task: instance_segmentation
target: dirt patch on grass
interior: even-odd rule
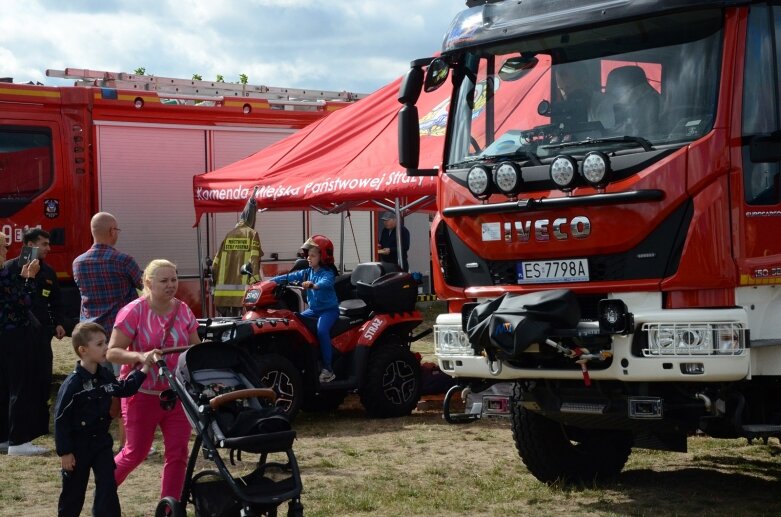
[[[356,396],[350,395],[338,411],[324,414],[302,413],[294,424],[298,435],[294,448],[301,468],[304,487],[302,499],[306,516],[431,516],[581,515],[586,516],[633,515],[781,515],[778,491],[781,486],[780,446],[773,439],[768,447],[760,442],[749,444],[744,440],[720,440],[698,437],[689,439],[690,453],[682,454],[635,450],[617,482],[601,486],[546,486],[530,476],[516,453],[509,422],[503,419],[484,420],[473,424],[456,426],[445,423],[438,408],[415,412],[409,417],[373,421],[366,417]],[[26,458],[0,456],[0,515],[54,516],[60,488],[59,459],[52,453],[44,457]],[[158,436],[155,445],[156,450],[119,489],[124,516],[150,516],[157,502],[162,464],[162,444]],[[60,381],[72,367],[74,359],[69,343],[55,343],[56,371]],[[240,473],[251,468],[252,455],[244,455],[245,463],[236,467]],[[92,488],[91,483],[83,515],[90,515]],[[50,435],[36,442],[52,448],[54,444]],[[213,468],[210,463],[200,459],[199,467]]]

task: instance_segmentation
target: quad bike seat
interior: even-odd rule
[[[334,324],[329,333],[330,337],[335,337],[353,327],[361,324],[366,321],[366,317],[355,317],[345,316],[340,313],[340,316]],[[307,317],[299,315],[299,319],[310,332],[316,336],[317,332],[317,318],[311,317]],[[363,303],[360,299],[356,301]],[[351,303],[353,300],[349,300]]]
[[[339,307],[340,311],[340,315],[353,319],[358,318],[365,318],[369,316],[371,302],[359,294],[359,283],[367,284],[371,284],[388,273],[396,272],[400,270],[396,264],[385,262],[370,262],[358,264],[350,275],[350,291],[344,294],[344,298],[339,297],[340,303]]]

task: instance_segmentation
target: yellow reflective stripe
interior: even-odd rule
[[[215,290],[214,295],[216,298],[221,296],[226,297],[230,297],[234,296],[243,297],[245,293],[245,290]]]

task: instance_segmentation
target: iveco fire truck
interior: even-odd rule
[[[413,61],[400,93],[400,162],[413,175],[438,175],[438,209],[431,235],[436,293],[449,302],[449,313],[437,317],[434,346],[441,369],[476,390],[497,382],[514,383],[509,405],[516,448],[527,467],[539,480],[591,480],[620,473],[633,447],[686,451],[687,436],[697,431],[716,437],[781,437],[781,190],[779,185],[781,152],[781,5],[771,1],[655,0],[509,0],[467,2],[467,9],[453,20],[438,58]],[[438,170],[419,169],[417,97],[422,88],[432,91],[448,79],[453,85],[443,163]]]
[[[241,159],[352,102],[358,95],[346,92],[328,92],[179,79],[77,69],[46,71],[49,76],[76,80],[75,85],[58,87],[0,82],[0,230],[12,239],[11,258],[19,251],[24,230],[38,226],[51,233],[52,249],[47,259],[64,285],[71,312],[80,303],[72,280],[71,261],[91,246],[90,217],[98,211],[108,211],[117,216],[121,231],[118,247],[136,258],[141,266],[153,258],[165,257],[177,263],[182,280],[179,294],[197,311],[201,306],[197,238],[193,230],[192,177]]]

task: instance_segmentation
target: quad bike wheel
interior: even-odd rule
[[[291,422],[301,407],[304,397],[303,382],[300,373],[293,363],[283,356],[278,354],[258,354],[254,356],[261,380],[266,386],[272,388],[277,395],[276,406],[284,410]]]
[[[402,347],[400,339],[392,338],[380,343],[370,353],[364,384],[360,393],[361,403],[371,417],[380,418],[398,417],[410,414],[416,407],[420,397],[421,378],[420,363],[408,348]]]
[[[172,497],[168,496],[160,500],[155,511],[155,517],[186,517],[186,513],[184,507],[181,502]]]
[[[621,472],[631,452],[632,434],[626,431],[572,428],[530,411],[520,405],[520,387],[516,384],[511,402],[512,429],[514,442],[521,458],[528,469],[537,479],[545,483],[554,483],[558,481],[590,484],[596,481],[605,480],[615,477]]]

